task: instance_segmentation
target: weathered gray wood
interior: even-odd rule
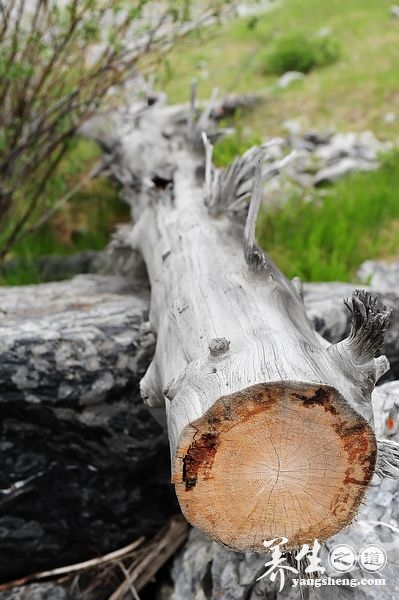
[[[108,392],[121,390],[136,381],[140,370],[137,360],[138,330],[145,317],[148,305],[148,291],[145,283],[130,283],[116,277],[80,276],[68,282],[20,287],[0,288],[0,368],[1,402],[10,399],[17,393],[28,402],[47,402],[67,406],[96,404],[105,400]]]
[[[131,339],[126,335],[138,326],[133,324],[134,318],[144,322],[148,314],[150,297],[145,283],[129,281],[121,277],[104,276],[79,276],[70,281],[36,286],[14,287],[1,287],[0,292],[0,316],[1,344],[11,350],[3,353],[0,368],[0,376],[3,387],[3,401],[8,388],[6,382],[14,381],[10,393],[19,386],[15,376],[25,366],[29,371],[28,386],[20,389],[22,393],[32,394],[32,382],[37,382],[41,393],[41,385],[51,396],[51,400],[56,401],[61,384],[65,386],[70,380],[68,371],[60,361],[58,370],[53,359],[48,364],[51,368],[45,369],[42,362],[32,360],[32,350],[34,346],[41,347],[49,340],[49,348],[61,339],[70,346],[70,358],[75,360],[76,368],[84,370],[89,363],[78,361],[77,351],[82,356],[87,354],[82,345],[90,336],[92,357],[96,354],[101,374],[105,369],[113,370],[112,361],[118,362],[117,347],[109,347],[115,338],[107,339],[101,333],[102,328],[111,329],[118,335],[124,334],[119,350],[128,353]],[[304,297],[306,312],[315,329],[331,343],[339,342],[350,333],[350,314],[341,300],[351,296],[355,288],[355,284],[325,283],[304,283]],[[383,350],[392,365],[388,376],[399,378],[399,299],[393,292],[375,290],[384,305],[390,306],[393,311]],[[80,399],[95,382],[99,372],[92,369],[71,382],[73,389],[71,400]],[[122,360],[119,368],[115,370],[113,388],[122,386],[131,376],[138,377]],[[131,263],[132,248],[124,248],[125,254],[121,268]],[[35,341],[27,335],[28,329],[35,334]],[[116,254],[122,249],[119,245]]]
[[[355,287],[355,284],[331,283],[304,283],[304,299],[306,311],[316,330],[331,343],[337,343],[349,334],[350,328],[350,314],[342,302],[342,299],[350,297]],[[392,380],[399,379],[399,301],[398,290],[393,286],[382,289],[378,284],[372,287],[367,286],[362,287],[377,294],[382,304],[391,308],[392,312],[391,321],[385,337],[382,351],[390,361],[390,370],[385,376],[385,380]]]
[[[149,299],[147,285],[141,281],[128,281],[118,277],[80,276],[68,282],[0,289],[0,582],[40,570],[77,562],[124,545],[140,536],[154,533],[177,508],[169,481],[167,437],[142,402],[138,394],[139,381],[150,362],[151,342],[145,328]]]
[[[298,285],[292,285],[262,251],[253,237],[259,194],[256,189],[243,240],[232,234],[231,220],[221,211],[206,211],[202,178],[198,179],[200,161],[184,138],[183,121],[176,119],[165,133],[171,110],[148,110],[135,125],[135,130],[122,138],[116,167],[125,186],[124,196],[132,205],[135,227],[125,235],[126,242],[143,255],[151,285],[150,324],[157,336],[155,356],[141,384],[142,396],[150,406],[161,411],[166,407],[172,462],[172,477],[183,512],[189,520],[211,536],[236,550],[260,550],[264,539],[285,533],[293,546],[317,537],[326,539],[352,520],[373,472],[376,455],[371,395],[374,383],[388,369],[385,357],[374,358],[382,343],[390,312],[378,306],[370,294],[359,292],[351,298],[352,328],[348,338],[331,346],[313,330],[305,314]],[[316,430],[321,428],[325,411],[334,416],[318,437],[328,439],[328,432],[352,432],[354,437],[338,440],[332,433],[331,444],[339,454],[319,448],[320,466],[314,457],[315,471],[324,471],[324,479],[305,469],[298,457],[294,470],[303,481],[312,476],[322,495],[312,503],[300,505],[301,492],[294,493],[289,517],[277,527],[272,522],[269,503],[274,487],[265,484],[271,429],[275,417],[282,425],[281,436],[296,410],[295,418],[304,428],[294,434],[306,444],[308,414]],[[301,516],[316,509],[311,525],[305,526]],[[274,402],[277,407],[272,420],[266,416]],[[239,426],[248,420],[249,426],[241,435]],[[338,464],[344,447],[346,466]],[[324,511],[321,496],[332,502]],[[381,451],[379,469],[388,456]],[[228,460],[238,447],[234,462]],[[245,441],[253,434],[252,446]],[[295,446],[293,436],[286,444]],[[283,448],[275,452],[282,459]],[[356,450],[363,444],[362,455]]]

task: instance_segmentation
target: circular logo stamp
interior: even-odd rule
[[[385,567],[387,560],[387,556],[385,550],[380,546],[373,544],[368,544],[362,548],[359,554],[358,560],[360,565],[363,570],[370,572],[376,572],[380,571]]]
[[[329,554],[329,560],[331,567],[335,570],[339,572],[347,572],[351,570],[356,563],[357,555],[355,551],[349,546],[345,544],[341,544],[333,547]]]

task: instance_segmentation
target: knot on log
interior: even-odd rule
[[[229,349],[230,345],[230,341],[225,338],[213,338],[209,344],[209,349],[211,357],[217,357],[222,355],[226,353]]]
[[[148,321],[142,323],[139,328],[140,357],[151,357],[153,356],[156,344],[156,335]]]

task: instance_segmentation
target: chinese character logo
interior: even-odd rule
[[[308,565],[305,570],[306,573],[316,573],[314,572],[324,573],[325,569],[321,566],[319,557],[317,555],[320,549],[319,541],[315,540],[311,549],[308,544],[304,544],[299,552],[294,556],[297,563],[297,568],[284,564],[286,560],[286,556],[280,551],[280,546],[287,544],[288,540],[285,536],[268,541],[264,541],[263,545],[271,550],[271,560],[265,564],[265,567],[269,567],[264,574],[257,578],[257,581],[269,575],[272,582],[274,582],[278,574],[280,579],[280,586],[279,591],[281,592],[285,583],[285,570],[298,575],[301,561],[307,556],[308,561]]]
[[[359,554],[359,564],[364,571],[373,572],[381,571],[385,566],[387,561],[387,557],[385,551],[381,546],[370,544],[363,547]]]
[[[329,556],[329,560],[331,567],[335,570],[339,572],[347,572],[351,570],[356,563],[357,557],[356,552],[349,546],[345,544],[341,544],[334,547],[331,551]]]
[[[385,567],[387,560],[386,552],[382,547],[374,544],[369,544],[363,547],[361,551],[357,554],[351,547],[345,544],[339,544],[341,545],[334,546],[330,552],[329,561],[333,569],[339,572],[347,572],[351,570],[357,562],[362,569],[368,572],[379,572]]]

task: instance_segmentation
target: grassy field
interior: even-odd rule
[[[208,41],[193,40],[184,53],[172,54],[159,77],[159,85],[164,87],[173,101],[185,100],[190,80],[197,77],[202,97],[206,98],[217,85],[222,93],[259,91],[265,101],[251,113],[243,114],[235,119],[236,134],[220,143],[215,149],[215,160],[221,166],[229,163],[236,155],[269,136],[284,134],[283,124],[286,119],[298,119],[304,129],[331,129],[339,131],[363,131],[370,128],[379,138],[398,142],[399,118],[389,125],[384,118],[386,114],[397,111],[399,98],[399,73],[397,67],[397,52],[399,40],[399,20],[390,17],[391,2],[370,0],[332,0],[328,2],[317,0],[285,0],[263,16],[242,19],[215,29]],[[385,159],[383,168],[376,172],[350,176],[328,190],[325,197],[315,193],[315,201],[310,203],[295,194],[284,208],[264,211],[259,220],[258,233],[260,242],[288,276],[300,275],[304,280],[353,280],[359,263],[370,258],[398,258],[399,242],[399,156],[395,154]],[[340,58],[332,64],[312,71],[302,80],[283,90],[274,87],[278,76],[268,73],[268,58],[281,37],[294,33],[312,38],[323,28],[328,28],[330,37],[340,46]]]
[[[258,91],[265,94],[265,102],[245,119],[245,124],[263,136],[281,133],[281,124],[284,120],[299,117],[305,127],[319,128],[332,127],[341,130],[361,131],[368,128],[381,135],[391,138],[398,136],[399,128],[385,123],[384,114],[395,110],[399,99],[399,77],[397,67],[397,51],[399,39],[399,20],[389,17],[390,0],[353,0],[349,2],[342,0],[282,0],[274,9],[258,17],[244,18],[203,33],[204,39],[193,38],[186,48],[170,55],[157,79],[157,84],[167,92],[171,101],[180,102],[187,99],[190,81],[193,77],[198,79],[201,97],[207,98],[216,85],[221,93]],[[312,72],[287,90],[271,91],[277,76],[264,74],[266,58],[278,38],[293,32],[302,33],[310,37],[327,26],[331,31],[331,36],[340,43],[342,57],[336,63]]]
[[[283,124],[286,119],[298,119],[304,129],[333,129],[339,131],[363,131],[370,128],[380,139],[399,140],[399,72],[397,66],[399,35],[399,19],[390,18],[391,0],[328,0],[280,0],[266,14],[235,20],[194,35],[168,56],[157,72],[156,87],[166,90],[171,102],[187,101],[190,82],[194,77],[198,80],[200,97],[206,99],[216,85],[222,95],[232,92],[260,92],[264,100],[254,111],[236,116],[233,122],[237,134],[223,140],[215,147],[215,160],[219,166],[228,164],[235,156],[270,136],[284,134]],[[346,178],[312,203],[304,202],[301,197],[293,196],[284,208],[262,213],[258,229],[261,243],[288,276],[299,275],[306,280],[352,280],[359,263],[368,258],[386,257],[393,260],[399,254],[399,203],[396,198],[399,180],[399,162],[397,153],[386,160],[380,171]],[[13,253],[29,261],[30,257],[42,254],[67,254],[86,248],[98,249],[105,245],[114,223],[128,218],[128,211],[117,201],[117,190],[108,182],[100,179],[91,183],[43,230],[18,245]],[[339,48],[339,59],[324,67],[316,68],[286,89],[276,89],[277,75],[270,73],[270,55],[282,37],[293,34],[314,38],[324,28],[328,28],[329,36]],[[91,167],[99,152],[88,142],[80,141],[67,169],[66,185],[73,185],[82,164]],[[35,275],[27,265],[19,282],[35,281]],[[388,125],[384,117],[391,112],[398,114],[398,118]],[[17,275],[8,283],[19,283]]]
[[[292,197],[283,209],[263,210],[258,222],[258,236],[269,253],[288,277],[300,276],[304,281],[353,281],[358,267],[365,260],[371,258],[398,259],[399,237],[399,154],[394,154],[385,159],[382,168],[375,172],[354,174],[343,179],[326,191],[326,195],[321,199],[316,195],[313,203],[305,200],[301,197]]]

